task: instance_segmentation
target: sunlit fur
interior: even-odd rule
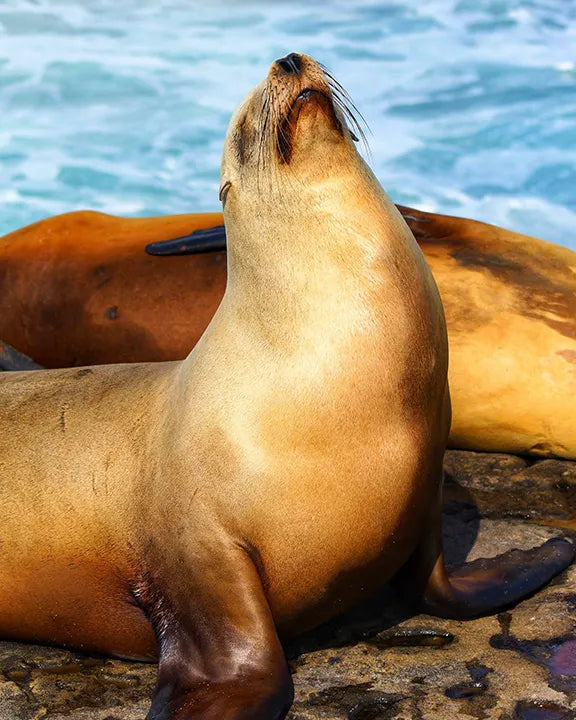
[[[229,279],[224,299],[204,337],[186,362],[203,386],[234,387],[235,395],[224,393],[210,402],[211,421],[217,413],[234,440],[223,451],[228,463],[241,461],[234,487],[249,483],[251,501],[236,501],[254,528],[253,544],[258,547],[267,579],[271,607],[284,632],[294,625],[309,626],[328,615],[334,598],[349,605],[359,588],[349,577],[374,562],[379,568],[372,578],[393,572],[409,554],[438,490],[442,450],[448,433],[447,344],[443,312],[434,281],[411,232],[358,152],[322,67],[304,55],[301,75],[286,75],[274,64],[266,79],[245,98],[231,120],[223,154],[221,185],[227,187],[224,210],[228,240]],[[195,413],[205,415],[205,401],[195,403]],[[305,89],[312,91],[305,99],[298,99]]]
[[[128,600],[149,568],[176,555],[189,559],[200,581],[219,549],[232,542],[254,549],[275,620],[286,635],[322,620],[361,595],[363,585],[348,581],[351,575],[376,562],[375,587],[409,555],[438,484],[442,450],[448,431],[446,332],[435,283],[406,224],[360,156],[323,70],[306,56],[301,76],[282,75],[274,64],[266,80],[247,97],[233,117],[225,144],[222,171],[229,247],[229,276],[226,294],[208,330],[183,363],[99,367],[13,375],[0,378],[0,446],[4,540],[18,538],[15,554],[3,556],[2,577],[24,578],[0,595],[0,630],[3,634],[121,653],[141,656],[154,652],[144,618]],[[290,118],[290,159],[278,152],[278,129]],[[172,581],[183,594],[191,574],[177,573]],[[314,92],[303,101],[297,98],[307,88]],[[106,633],[99,626],[98,617],[107,618]],[[48,620],[56,608],[61,621]],[[239,154],[239,132],[246,138]]]
[[[310,629],[378,588],[416,554],[413,593],[419,600],[429,580],[435,612],[470,614],[514,599],[543,582],[569,562],[571,550],[559,545],[537,556],[543,572],[515,581],[516,555],[505,571],[512,581],[501,591],[501,573],[484,569],[453,587],[446,576],[441,555],[439,492],[443,454],[449,427],[446,328],[437,289],[412,234],[358,153],[321,68],[305,55],[300,76],[281,75],[275,63],[266,82],[250,94],[231,121],[221,169],[229,247],[229,278],[225,296],[209,327],[187,359],[180,363],[138,364],[14,374],[0,378],[0,635],[135,657],[160,657],[158,686],[149,719],[216,718],[274,720],[284,717],[291,700],[291,682],[279,639]],[[278,144],[278,128],[289,116],[288,135]],[[560,557],[547,568],[540,561],[559,549]],[[261,113],[266,95],[271,114]],[[267,142],[253,142],[260,132]]]

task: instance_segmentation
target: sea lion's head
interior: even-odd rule
[[[256,193],[260,201],[265,200],[268,191],[273,198],[299,183],[308,185],[317,177],[325,177],[351,157],[359,157],[354,146],[357,136],[348,126],[347,120],[353,125],[357,134],[362,135],[353,104],[343,89],[324,67],[307,55],[292,53],[273,62],[265,80],[253,89],[244,99],[232,117],[226,138],[223,156],[220,196],[224,203],[232,202],[234,197],[240,198],[246,193]]]
[[[255,288],[257,274],[268,284],[273,276],[277,284],[310,287],[310,283],[343,274],[346,278],[366,276],[367,270],[392,251],[383,251],[384,245],[396,247],[405,243],[417,247],[407,225],[356,148],[357,139],[351,127],[362,137],[354,108],[345,91],[323,66],[309,56],[293,53],[274,62],[266,78],[249,93],[232,116],[224,145],[220,186],[228,244],[228,296],[240,285],[235,278],[244,277],[243,288]],[[340,289],[344,281],[340,278],[335,284]]]

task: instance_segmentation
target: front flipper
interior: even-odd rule
[[[199,568],[197,558],[189,571],[179,566],[163,578],[145,581],[142,590],[136,592],[136,596],[149,617],[156,632],[159,650],[159,666],[157,688],[147,720],[282,720],[289,710],[293,695],[293,684],[258,573],[246,551],[233,544],[224,554],[214,553],[208,556],[206,564]]]
[[[0,341],[0,371],[27,371],[31,370],[44,369],[43,366],[36,363],[30,358],[4,342]]]
[[[210,228],[197,230],[188,235],[165,241],[159,241],[148,244],[145,249],[148,254],[162,256],[197,254],[212,252],[226,251],[226,234],[224,224]]]
[[[444,562],[439,518],[441,513],[437,511],[437,518],[402,573],[402,583],[405,589],[407,583],[410,595],[420,597],[420,610],[441,617],[463,619],[491,613],[517,602],[535,592],[570,565],[574,558],[575,550],[572,543],[562,538],[553,538],[538,547],[528,550],[512,550],[492,558],[478,559],[450,572],[446,568]]]

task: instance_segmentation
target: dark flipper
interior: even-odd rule
[[[423,610],[439,617],[462,618],[483,615],[515,603],[539,589],[570,565],[574,558],[574,545],[563,538],[553,538],[538,547],[528,550],[512,550],[490,559],[481,558],[447,574],[441,555],[428,581],[423,600]]]
[[[27,356],[19,352],[9,345],[1,341],[0,342],[0,371],[23,371],[43,369],[43,367],[35,362]]]
[[[160,576],[153,582],[147,581],[135,594],[156,630],[159,652],[159,664],[157,688],[147,720],[283,720],[289,710],[293,696],[293,686],[287,664],[258,573],[247,553],[237,546],[221,551],[217,548],[206,549],[206,564],[196,557],[189,566],[189,572],[182,572],[180,565],[169,570],[170,582]]]
[[[419,599],[421,610],[440,617],[455,618],[467,618],[488,614],[515,603],[537,591],[570,565],[574,559],[575,549],[571,542],[562,538],[553,538],[538,547],[528,550],[512,550],[492,558],[483,558],[466,564],[448,573],[444,563],[440,527],[440,511],[436,510],[437,517],[399,578],[401,584],[413,598],[415,593]]]
[[[221,225],[206,229],[197,230],[188,235],[169,240],[150,243],[146,247],[146,252],[151,255],[158,255],[162,256],[196,254],[211,252],[226,251],[226,239],[225,226]]]

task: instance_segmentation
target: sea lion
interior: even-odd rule
[[[402,208],[403,214],[425,255],[439,288],[446,314],[450,351],[450,381],[453,417],[449,443],[451,447],[576,459],[576,414],[573,400],[576,395],[576,253],[564,247],[482,223]]]
[[[45,367],[66,367],[119,362],[135,362],[184,358],[207,326],[222,297],[226,281],[226,259],[224,253],[211,253],[188,258],[154,258],[143,252],[147,243],[187,234],[198,228],[208,228],[223,221],[220,213],[210,213],[150,218],[121,218],[95,212],[82,211],[56,216],[33,224],[0,238],[0,338]]]
[[[0,313],[0,337],[48,367],[105,363],[182,359],[197,341],[211,319],[223,295],[226,282],[225,234],[220,213],[129,219],[89,212],[77,212],[46,219],[0,239],[0,268],[2,305],[7,311]],[[449,446],[479,450],[576,458],[576,423],[571,401],[576,392],[576,254],[567,248],[472,220],[434,214],[399,206],[401,213],[415,235],[438,284],[446,313],[450,348],[450,379],[453,409]],[[148,258],[143,251],[148,242],[149,251],[157,255],[195,254],[179,258]],[[198,257],[197,252],[214,251]]]
[[[226,137],[222,166],[222,191],[229,242],[229,277],[224,298],[200,342],[184,361],[3,374],[0,378],[1,543],[0,633],[5,637],[72,646],[122,656],[159,659],[158,683],[148,720],[280,720],[291,705],[292,685],[280,641],[320,624],[397,575],[416,605],[441,615],[468,617],[511,603],[540,586],[572,562],[573,546],[560,538],[528,552],[517,551],[447,574],[443,564],[440,528],[441,468],[451,416],[447,377],[448,349],[443,311],[435,283],[412,234],[354,147],[332,78],[310,57],[292,54],[273,63],[266,79],[249,94],[234,114]]]

